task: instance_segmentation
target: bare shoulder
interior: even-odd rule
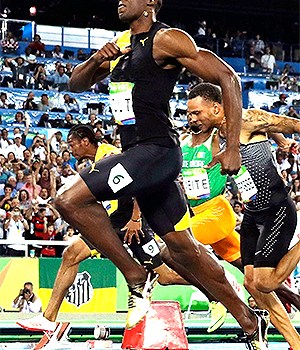
[[[175,28],[168,28],[159,30],[155,36],[154,41],[154,50],[164,52],[167,56],[178,57],[182,57],[190,54],[191,51],[197,54],[197,48],[195,43],[193,39],[189,34],[182,30]]]
[[[266,111],[258,109],[250,108],[252,109],[243,109],[242,114],[242,118],[244,122],[257,122],[265,120],[271,116],[272,114]]]

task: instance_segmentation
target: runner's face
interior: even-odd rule
[[[71,136],[68,137],[68,143],[72,154],[77,160],[81,159],[85,156],[86,150],[86,148],[84,144],[80,138],[77,138],[71,135]]]
[[[196,133],[208,133],[215,127],[219,125],[222,120],[222,117],[220,111],[220,106],[216,103],[209,101],[204,100],[202,97],[198,96],[197,97],[189,100],[188,101],[187,119],[192,131]]]
[[[119,0],[118,5],[118,12],[119,18],[122,22],[129,23],[141,17],[143,13],[143,11],[147,10],[147,5],[148,1],[146,0]]]

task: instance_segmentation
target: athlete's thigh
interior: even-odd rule
[[[275,268],[284,255],[288,252],[289,247],[295,231],[297,220],[297,216],[295,206],[291,199],[289,198],[279,205],[268,210],[268,215],[264,215],[264,221],[262,230],[258,241],[256,253],[255,254],[254,267],[271,267]]]
[[[233,229],[232,233],[223,239],[211,245],[216,254],[220,256],[223,260],[230,262],[232,262],[240,258],[241,257],[240,246],[240,235],[234,230]]]
[[[193,209],[193,211],[195,214],[191,219],[191,228],[194,235],[197,240],[201,243],[207,245],[211,245],[217,242],[222,240],[233,232],[235,225],[235,220],[233,212],[229,202],[222,196],[219,196],[208,201]]]
[[[168,148],[150,144],[142,144],[133,147],[121,154],[115,155],[102,159],[91,166],[83,170],[80,174],[94,196],[100,201],[119,198],[123,196],[136,196],[153,192],[166,183],[172,182],[177,176],[180,170],[181,164],[181,157],[178,148]]]
[[[260,231],[255,221],[256,215],[250,212],[246,211],[244,215],[240,230],[241,248],[241,253],[243,266],[254,265],[255,254],[257,247],[257,243],[260,235]]]
[[[188,229],[190,226],[190,217],[185,196],[180,185],[177,181],[175,181],[162,187],[159,190],[148,195],[138,196],[137,199],[139,206],[149,225],[158,236],[162,236],[170,232],[177,231],[182,231]]]

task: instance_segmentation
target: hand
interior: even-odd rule
[[[99,65],[100,64],[105,61],[111,61],[116,59],[121,56],[130,52],[132,50],[129,47],[122,50],[113,42],[108,42],[100,49],[95,53],[94,58],[99,61]]]
[[[19,296],[23,296],[23,294],[24,290],[22,289],[20,289]]]
[[[234,148],[236,149],[225,149],[225,150],[218,153],[214,156],[211,162],[204,167],[204,168],[209,169],[211,168],[218,163],[221,163],[221,172],[224,176],[225,174],[232,175],[237,174],[241,166],[241,157],[240,153],[239,148]]]
[[[138,244],[140,244],[140,233],[144,238],[144,234],[141,230],[142,225],[141,221],[135,222],[131,220],[129,220],[129,222],[120,230],[122,231],[126,230],[126,231],[123,242],[128,244],[129,246],[132,242],[132,237],[135,236]]]

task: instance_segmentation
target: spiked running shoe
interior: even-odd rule
[[[253,334],[251,335],[247,335],[246,342],[246,347],[250,350],[269,350],[267,338],[267,333],[269,325],[270,319],[268,311],[264,310],[250,310],[256,315],[258,323],[257,328]]]
[[[149,272],[146,280],[144,283],[133,286],[128,286],[129,290],[128,305],[128,312],[126,322],[126,328],[130,329],[137,325],[143,318],[146,315],[150,308],[150,303],[151,299],[152,291],[157,280],[159,276],[153,272]]]
[[[211,333],[215,331],[222,326],[226,318],[227,310],[223,305],[222,303],[214,301],[213,300],[210,304],[209,309],[210,307],[211,320],[209,326],[207,330],[208,333]]]
[[[29,319],[15,321],[21,327],[27,330],[34,331],[40,331],[52,333],[55,331],[57,324],[56,322],[52,322],[47,319],[42,315],[39,315]]]

